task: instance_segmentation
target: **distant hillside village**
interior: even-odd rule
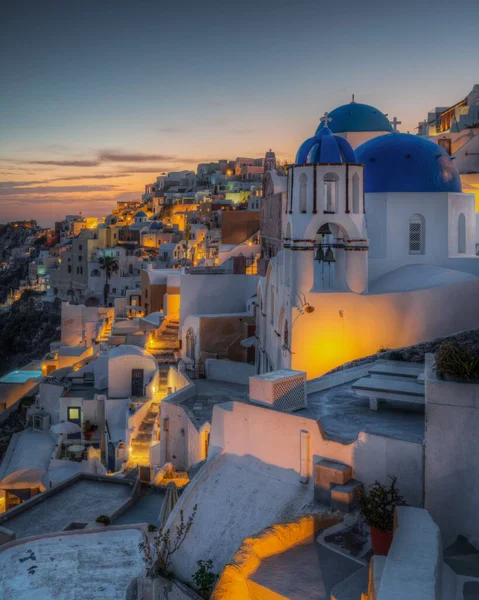
[[[294,164],[280,164],[271,149],[261,158],[243,157],[198,165],[197,170],[160,174],[137,201],[121,201],[104,219],[72,214],[48,229],[26,220],[1,226],[1,293],[0,438],[0,587],[8,598],[209,598],[218,599],[444,600],[479,598],[479,463],[476,452],[479,423],[479,253],[479,84],[454,106],[431,109],[415,135],[399,132],[400,121],[371,106],[353,100],[324,114],[298,149]]]

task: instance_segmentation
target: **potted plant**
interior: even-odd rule
[[[136,405],[134,403],[130,403],[129,406],[129,411],[132,415],[135,411]]]
[[[98,426],[92,423],[89,420],[85,420],[82,427],[83,435],[86,440],[91,440],[94,432],[98,429]]]
[[[361,512],[370,528],[372,547],[375,555],[387,555],[392,542],[393,536],[394,513],[397,506],[406,504],[404,498],[400,495],[396,484],[397,478],[390,476],[390,485],[384,485],[377,481],[369,487],[368,491],[359,490],[359,504]]]

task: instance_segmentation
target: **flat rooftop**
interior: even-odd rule
[[[201,379],[195,379],[196,395],[188,399],[181,402],[181,406],[188,410],[191,420],[198,430],[205,422],[211,422],[213,409],[216,404],[232,401],[249,402],[249,386],[245,384],[238,384],[213,380]]]
[[[8,512],[3,514],[0,525],[14,531],[17,539],[25,537],[41,535],[61,531],[68,525],[73,522],[87,523],[95,520],[101,514],[111,514],[123,504],[130,496],[132,492],[132,486],[117,482],[113,477],[111,482],[88,479],[81,479],[67,486],[48,497],[17,514],[7,517]],[[21,506],[26,508],[26,503]]]
[[[139,552],[138,545],[142,540],[142,533],[136,529],[106,530],[99,532],[57,536],[35,540],[0,551],[0,587],[3,591],[2,597],[18,600],[71,600],[82,598],[90,600],[117,600],[125,597],[129,583],[135,577],[143,574],[144,568],[143,555]]]
[[[361,431],[382,436],[418,443],[422,443],[424,439],[425,416],[422,412],[405,407],[403,403],[397,403],[390,401],[381,405],[378,411],[369,410],[369,398],[357,396],[352,387],[355,381],[319,392],[308,394],[308,408],[294,413],[298,416],[312,418],[320,421],[324,432],[328,438],[344,443],[349,443],[356,440]]]

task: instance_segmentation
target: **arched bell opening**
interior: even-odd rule
[[[346,288],[345,279],[345,258],[344,254],[345,240],[345,231],[339,226],[333,223],[326,223],[321,226],[316,233],[314,244],[314,274],[313,291],[330,290],[343,290]]]

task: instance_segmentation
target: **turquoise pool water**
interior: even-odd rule
[[[29,378],[39,378],[42,374],[42,370],[17,370],[9,373],[0,378],[0,383],[22,383],[26,382]]]

